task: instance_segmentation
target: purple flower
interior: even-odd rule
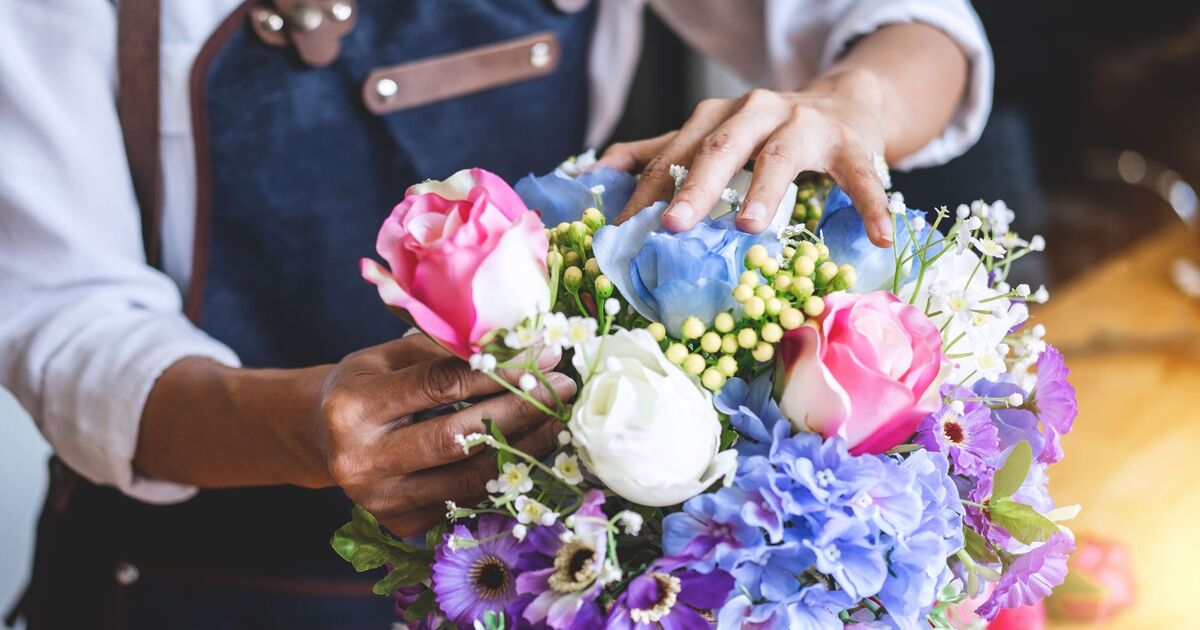
[[[1035,604],[1049,595],[1054,588],[1062,583],[1066,577],[1068,556],[1075,548],[1075,541],[1063,532],[1056,532],[1043,545],[1017,558],[1007,569],[987,600],[975,611],[982,617],[989,620],[994,619],[1001,609],[1014,608]]]
[[[1042,423],[1046,436],[1046,443],[1038,457],[1039,462],[1049,464],[1059,461],[1063,455],[1059,440],[1070,431],[1077,413],[1077,403],[1074,387],[1066,380],[1070,370],[1065,366],[1061,353],[1052,346],[1048,346],[1040,356],[1037,363],[1036,384],[1030,394],[1027,405],[1035,414]]]
[[[432,588],[439,608],[451,620],[457,623],[469,625],[489,611],[505,615],[510,622],[515,621],[531,598],[517,593],[516,585],[517,577],[529,564],[530,548],[506,533],[515,522],[511,519],[493,514],[480,516],[474,532],[463,525],[457,525],[436,550],[431,575]],[[449,543],[451,536],[467,541],[479,541],[453,550]]]
[[[944,405],[941,409],[925,418],[920,424],[914,441],[929,450],[946,454],[954,465],[955,472],[971,477],[977,477],[985,473],[990,466],[988,462],[999,450],[999,437],[989,408],[980,401],[962,401],[963,409],[961,414],[957,413],[948,405]],[[956,398],[976,397],[973,392],[950,385],[942,388],[941,395]]]
[[[686,567],[677,560],[665,558],[649,566],[644,573],[632,579],[625,590],[617,599],[607,619],[606,628],[614,630],[649,630],[661,627],[682,630],[709,630],[711,624],[697,611],[719,609],[735,586],[732,576],[720,570],[704,573]]]
[[[392,595],[395,605],[395,612],[397,617],[403,620],[408,610],[415,602],[420,595],[427,591],[428,587],[423,584],[416,584],[398,588]],[[442,626],[445,620],[435,608],[422,619],[412,622],[397,622],[410,630],[433,630]],[[389,564],[389,573],[392,568]]]
[[[553,564],[546,568],[522,573],[517,580],[517,591],[523,595],[534,595],[533,599],[524,610],[524,620],[534,624],[542,622],[556,630],[593,628],[598,609],[594,603],[604,586],[605,563],[607,554],[607,519],[601,508],[605,500],[602,491],[592,490],[585,497],[581,506],[574,514],[575,524],[573,532],[564,540],[562,534],[568,532],[560,526],[536,528],[530,532],[528,539],[536,557],[543,559],[543,564]]]
[[[742,510],[751,496],[736,486],[714,493],[698,495],[685,503],[682,511],[668,515],[663,522],[663,547],[666,554],[693,560],[693,566],[702,571],[707,571],[717,566],[728,569],[741,557],[744,551],[763,545],[763,535],[760,529],[746,522],[742,515]]]

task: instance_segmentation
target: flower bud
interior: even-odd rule
[[[647,330],[651,333],[655,340],[660,342],[664,340],[666,336],[666,330],[664,324],[657,322],[653,322],[647,326]]]
[[[755,295],[763,300],[767,300],[775,297],[776,295],[775,291],[770,285],[761,285],[755,291]]]
[[[755,271],[751,270],[747,270],[740,275],[740,283],[748,286],[752,288],[757,287],[760,283],[760,275]]]
[[[791,289],[792,294],[802,301],[812,295],[815,291],[815,285],[811,278],[807,277],[798,277],[793,282]]]
[[[583,238],[583,243],[585,250],[589,250],[589,251],[593,249],[593,237],[589,234]]]
[[[682,366],[687,373],[694,375],[699,375],[705,370],[706,362],[703,357],[697,354],[689,354],[684,360]]]
[[[827,260],[829,256],[829,250],[827,246],[823,243],[819,243],[815,245],[818,254],[816,260],[819,262]]]
[[[770,258],[760,266],[760,270],[763,275],[769,278],[773,277],[779,272],[780,268],[779,263],[775,260]]]
[[[665,355],[670,362],[675,365],[681,365],[689,355],[687,348],[683,345],[677,342],[670,345],[665,352]]]
[[[566,265],[571,266],[578,266],[581,264],[582,260],[580,256],[576,251],[572,250],[568,250],[564,255],[564,261]]]
[[[802,202],[797,202],[794,206],[792,214],[792,220],[796,223],[803,223],[807,218],[807,205]]]
[[[703,350],[711,354],[714,354],[720,351],[721,345],[721,336],[715,332],[710,331],[703,334],[700,339],[700,345]]]
[[[698,339],[705,333],[705,325],[695,316],[686,318],[682,324],[680,329],[681,335],[684,339]]]
[[[818,259],[819,255],[818,249],[814,243],[807,241],[803,241],[796,246],[798,254],[816,261]]]
[[[701,378],[701,382],[704,387],[712,391],[717,391],[724,385],[726,378],[717,368],[709,367],[703,371]]]
[[[556,249],[551,249],[547,255],[547,265],[549,270],[553,271],[562,267],[564,263],[564,256]]]
[[[744,262],[747,268],[751,270],[760,268],[770,259],[770,255],[766,247],[761,244],[757,244],[750,247],[747,251]]]
[[[816,265],[813,258],[802,254],[794,259],[792,263],[792,268],[797,277],[811,277],[815,271]]]
[[[772,296],[772,298],[765,300],[765,311],[767,315],[776,316],[781,313],[783,306],[783,301]]]
[[[735,321],[731,313],[727,312],[721,312],[716,315],[713,326],[715,330],[721,333],[727,333],[733,330],[735,325]]]
[[[557,236],[564,237],[568,235],[570,228],[570,223],[566,222],[562,222],[557,225],[556,230]]]
[[[780,324],[785,330],[792,330],[797,328],[804,323],[804,315],[800,310],[790,306],[786,306],[781,312],[779,316]]]
[[[1020,407],[1024,402],[1024,398],[1022,394],[1018,393],[1014,393],[1009,395],[1006,402],[1011,407]]]
[[[738,372],[738,365],[736,359],[728,355],[724,355],[719,358],[717,362],[717,369],[727,378],[733,377]]]
[[[857,282],[857,273],[851,265],[844,264],[838,267],[838,272],[833,281],[832,285],[835,290],[843,291],[852,288]]]
[[[753,349],[758,342],[758,336],[755,330],[751,328],[742,328],[737,334],[737,342],[738,346],[744,349]]]
[[[745,284],[740,284],[733,290],[733,298],[739,302],[744,302],[754,296],[754,292],[753,288]]]
[[[614,286],[611,280],[606,275],[599,275],[594,281],[594,287],[599,298],[603,300],[608,298],[613,294]]]
[[[795,247],[787,246],[783,248],[782,253],[784,258],[790,260],[795,256],[796,251]]]
[[[766,342],[760,342],[753,348],[752,355],[758,362],[765,363],[771,361],[774,356],[774,346]]]
[[[583,269],[588,278],[596,278],[601,272],[597,260],[594,258],[588,258],[584,264]]]
[[[743,307],[746,316],[752,319],[759,319],[765,314],[765,301],[761,298],[757,296],[754,296],[744,302]]]
[[[818,317],[825,311],[825,304],[823,299],[817,296],[810,296],[804,301],[803,308],[804,313],[811,317]]]
[[[569,231],[569,235],[572,240],[576,242],[582,242],[583,238],[588,235],[588,228],[583,222],[579,221],[570,222]]]
[[[774,276],[772,283],[773,288],[778,292],[785,292],[789,290],[793,281],[793,277],[790,273],[782,272]]]
[[[722,336],[721,351],[726,354],[733,354],[738,350],[739,346],[738,340],[736,335],[732,333],[729,333]]]
[[[827,286],[837,275],[839,270],[837,265],[830,261],[822,262],[817,268],[816,273],[816,282],[817,286]]]
[[[769,343],[777,343],[783,336],[783,328],[778,324],[772,322],[764,325],[761,332],[762,340]]]
[[[563,282],[565,286],[569,291],[574,292],[578,291],[582,283],[583,275],[582,271],[579,267],[571,266],[566,269],[563,274]]]
[[[582,216],[583,223],[592,231],[594,231],[605,225],[605,218],[602,212],[596,208],[590,207],[585,210]]]

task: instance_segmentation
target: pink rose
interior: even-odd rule
[[[1055,618],[1081,622],[1103,622],[1134,603],[1136,591],[1132,561],[1128,549],[1120,543],[1081,535],[1077,540],[1077,548],[1068,561],[1068,575],[1063,584],[1056,588],[1048,600],[1051,612]]]
[[[430,181],[412,186],[381,227],[377,241],[377,252],[388,262],[391,272],[369,258],[361,261],[362,276],[376,286],[384,303],[406,312],[418,327],[464,359],[479,350],[480,338],[497,328],[511,328],[526,318],[548,308],[550,295],[546,266],[548,243],[542,222],[501,178],[481,169],[460,170],[445,181]]]
[[[878,291],[859,296],[838,292],[825,298],[826,309],[815,326],[803,326],[786,333],[777,349],[776,388],[781,410],[798,429],[844,438],[853,454],[880,453],[901,443],[913,434],[920,419],[939,408],[938,389],[945,365],[939,329],[920,311],[887,292]]]

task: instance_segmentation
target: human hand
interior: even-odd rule
[[[880,85],[869,71],[850,70],[821,79],[802,91],[791,93],[754,90],[739,99],[712,99],[701,102],[680,130],[646,140],[611,145],[597,164],[643,174],[636,189],[617,222],[621,221],[659,200],[672,200],[663,216],[663,226],[672,231],[688,230],[706,217],[735,173],[749,161],[754,160],[754,177],[735,221],[740,230],[759,232],[767,227],[789,184],[802,171],[826,171],[849,195],[863,218],[870,240],[880,248],[891,245],[893,229],[883,185],[875,170],[874,156],[884,154],[883,100]],[[675,183],[668,170],[673,163],[689,167],[688,177],[672,198]]]
[[[484,419],[494,421],[514,446],[537,457],[550,451],[563,425],[513,394],[496,395],[503,387],[487,375],[470,369],[464,361],[452,356],[425,335],[413,335],[349,355],[325,375],[317,423],[320,446],[333,481],[392,532],[400,536],[422,533],[445,515],[445,500],[468,502],[483,496],[485,483],[497,475],[494,453],[467,454],[455,439],[461,435],[486,432]],[[573,379],[553,371],[546,375],[559,398],[567,399],[577,391]],[[458,402],[486,397],[467,408],[415,422],[414,415]],[[544,405],[554,406],[554,395],[542,387],[530,393]],[[547,370],[557,364],[557,355],[540,359],[538,369]]]

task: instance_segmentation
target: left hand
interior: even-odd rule
[[[873,156],[884,154],[883,96],[879,82],[866,70],[850,70],[821,79],[801,92],[752,91],[737,99],[712,99],[701,102],[681,129],[653,139],[611,145],[597,164],[634,172],[641,170],[642,176],[618,223],[658,200],[672,200],[662,219],[665,227],[672,231],[688,230],[705,218],[734,174],[750,160],[754,161],[753,179],[735,222],[740,229],[757,233],[768,227],[791,181],[802,171],[827,172],[849,195],[863,218],[870,240],[879,247],[890,246],[893,232],[884,188],[875,169]],[[672,198],[675,183],[668,171],[672,163],[689,167],[688,178]]]

